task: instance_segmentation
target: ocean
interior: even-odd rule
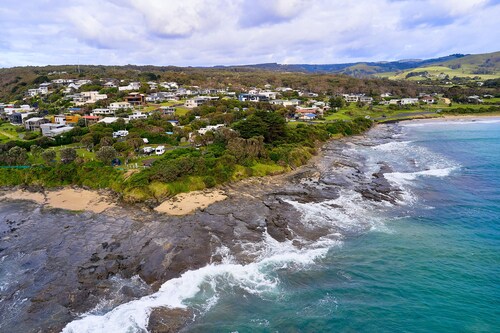
[[[147,325],[149,312],[156,306],[186,307],[194,313],[195,319],[182,332],[484,332],[498,332],[500,325],[500,119],[486,118],[479,120],[408,122],[386,126],[391,129],[391,138],[372,138],[363,143],[347,146],[342,153],[365,160],[365,172],[368,177],[383,163],[391,169],[383,175],[400,193],[396,203],[371,201],[350,190],[341,191],[340,197],[313,202],[303,202],[289,198],[283,200],[301,213],[301,223],[334,226],[334,233],[300,248],[288,241],[280,243],[267,236],[262,240],[266,245],[253,263],[245,264],[238,263],[227,248],[218,249],[224,262],[184,273],[181,277],[166,282],[156,293],[119,306],[110,312],[89,314],[67,325],[63,332],[141,332]],[[325,162],[322,169],[326,174],[336,171]]]

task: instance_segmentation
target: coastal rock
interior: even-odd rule
[[[174,309],[163,307],[153,309],[150,315],[148,325],[148,331],[151,333],[174,333],[178,332],[182,328],[193,318],[193,313],[190,311],[185,309],[175,308]]]

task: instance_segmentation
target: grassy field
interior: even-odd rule
[[[488,107],[491,105],[477,104],[460,104],[454,103],[450,106],[444,103],[444,102],[441,98],[437,104],[414,105],[404,109],[391,109],[386,105],[374,105],[371,109],[367,106],[360,108],[353,103],[348,106],[342,108],[337,112],[327,114],[324,118],[324,120],[318,120],[314,122],[319,122],[341,120],[348,120],[354,117],[362,117],[369,116],[371,119],[380,120],[404,117],[405,115],[409,117],[422,116],[428,117],[431,116],[440,116],[438,112],[458,108],[465,108],[478,109]],[[290,122],[288,126],[296,126],[296,124],[301,122]],[[500,99],[489,99],[490,102],[500,102]]]
[[[437,79],[440,74],[448,75],[450,78],[457,77],[466,77],[470,78],[479,77],[480,80],[486,80],[491,79],[500,78],[500,73],[490,74],[472,74],[477,68],[476,66],[468,64],[463,64],[460,68],[456,69],[452,69],[448,67],[444,66],[433,66],[421,67],[405,71],[399,72],[395,72],[381,73],[376,75],[380,77],[385,77],[390,79],[399,80],[406,79],[406,76],[410,73],[427,72],[431,79]],[[416,81],[420,81],[426,78],[419,76],[413,76],[407,79],[409,80]]]
[[[16,140],[19,139],[19,134],[16,130],[17,126],[6,123],[5,123],[1,125],[0,126],[0,142],[4,142],[12,140]]]

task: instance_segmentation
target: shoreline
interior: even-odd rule
[[[32,201],[44,206],[71,211],[88,211],[99,214],[109,209],[123,206],[123,202],[118,201],[109,191],[103,194],[103,191],[91,190],[73,186],[51,189],[35,189],[28,187],[15,186],[11,188],[5,187],[0,190],[0,200],[23,200]],[[179,193],[162,201],[154,207],[149,207],[152,211],[162,214],[180,217],[192,214],[198,210],[202,211],[213,204],[227,199],[231,190],[226,187],[244,182],[257,183],[263,182],[268,184],[292,176],[305,168],[313,166],[322,157],[324,145],[332,140],[328,140],[317,147],[317,153],[306,163],[299,167],[277,175],[244,178],[233,183],[226,184],[210,189]],[[500,115],[478,114],[465,114],[463,115],[445,115],[438,117],[404,119],[387,122],[374,122],[373,127],[390,123],[426,123],[463,121],[477,121],[489,118],[500,120]]]

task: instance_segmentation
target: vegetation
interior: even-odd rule
[[[148,118],[125,121],[133,110],[117,111],[118,120],[109,124],[87,122],[87,118],[80,118],[72,130],[51,138],[0,120],[0,185],[37,185],[51,187],[71,184],[93,188],[109,188],[121,194],[128,201],[160,200],[181,192],[208,188],[247,177],[277,174],[304,165],[317,151],[318,144],[332,138],[359,134],[368,129],[376,121],[389,121],[414,117],[469,113],[499,112],[498,79],[486,80],[483,87],[467,79],[451,86],[432,79],[424,84],[412,80],[430,72],[420,69],[418,74],[406,74],[408,81],[395,81],[377,78],[355,78],[343,75],[290,73],[264,71],[249,67],[212,69],[141,66],[107,67],[99,66],[81,66],[81,77],[91,78],[90,82],[81,86],[79,91],[97,91],[108,94],[108,98],[80,108],[76,114],[88,114],[94,109],[108,106],[110,102],[123,100],[126,94],[116,88],[104,88],[102,78],[140,82],[140,92],[152,92],[146,81],[174,81],[187,87],[196,86],[231,89],[234,94],[247,91],[252,87],[287,87],[280,98],[299,101],[305,109],[320,103],[322,110],[314,120],[302,120],[295,107],[265,102],[243,102],[220,93],[216,98],[192,109],[183,107],[183,100],[149,104],[141,107],[141,111],[150,112]],[[76,76],[74,69],[68,66],[50,66],[0,69],[0,99],[12,101],[15,106],[25,103],[38,106],[38,117],[60,114],[73,105],[64,98],[63,87],[56,85],[48,96],[26,97],[27,90],[55,78],[62,79]],[[390,93],[393,98],[413,97],[433,91],[436,101],[432,104],[418,103],[414,105],[387,104],[381,94]],[[374,99],[372,104],[344,102],[343,93],[363,94]],[[350,65],[352,73],[372,70],[369,65]],[[162,114],[160,106],[176,106],[175,114]],[[469,100],[471,95],[489,96],[475,104]],[[167,151],[160,156],[151,151],[161,145]],[[450,70],[463,69],[465,65],[454,64]],[[458,61],[468,57],[451,57]],[[216,129],[207,127],[217,125]]]

